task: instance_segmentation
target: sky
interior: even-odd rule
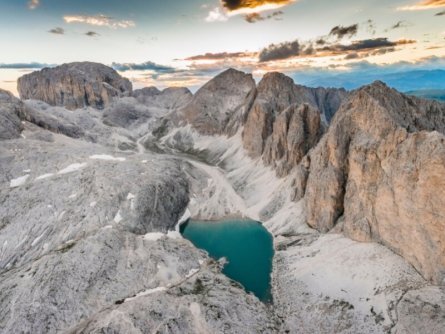
[[[198,87],[223,70],[230,67],[253,73],[256,80],[269,71],[279,71],[291,76],[298,82],[324,76],[360,73],[386,74],[392,72],[422,69],[445,69],[445,0],[138,0],[0,0],[0,40],[2,47],[0,54],[0,87],[16,93],[16,81],[19,76],[38,69],[75,61],[93,61],[111,66],[132,81],[135,87],[154,86],[161,88],[172,86]]]

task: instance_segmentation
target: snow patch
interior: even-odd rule
[[[146,240],[152,241],[156,241],[166,236],[164,233],[158,232],[152,232],[144,235],[143,239]]]
[[[25,175],[20,177],[19,177],[10,181],[10,188],[13,188],[18,187],[24,184],[29,177],[29,175]]]
[[[115,216],[114,218],[114,222],[116,223],[120,223],[123,219],[122,214],[121,216],[121,211],[119,210]]]
[[[44,174],[39,176],[34,180],[36,181],[41,180],[52,177],[53,176],[55,175],[52,173],[46,173],[48,174]]]
[[[74,163],[59,171],[57,174],[61,175],[71,173],[79,170],[87,166],[87,163]]]
[[[122,157],[114,157],[110,155],[106,155],[102,154],[104,155],[93,155],[89,157],[90,159],[94,160],[98,160],[115,161],[119,161],[121,162],[126,161],[126,158]]]

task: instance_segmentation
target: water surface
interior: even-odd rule
[[[225,257],[228,261],[223,270],[224,274],[242,284],[246,290],[255,294],[258,298],[264,302],[271,302],[271,296],[270,287],[273,253],[273,240],[271,235],[259,222],[248,220],[227,220],[215,222],[213,221],[199,221],[189,220],[187,223],[181,226],[181,232],[185,238],[189,240],[198,248],[206,250],[210,256],[216,259]]]

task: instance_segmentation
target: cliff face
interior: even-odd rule
[[[45,68],[40,71],[31,73],[23,76],[18,79],[18,91],[22,99],[34,99],[43,101],[54,106],[63,106],[71,110],[90,106],[99,109],[103,108],[111,102],[113,98],[131,95],[132,85],[129,80],[122,77],[113,69],[101,64],[86,62],[74,63],[66,64],[53,68]]]
[[[445,187],[445,148],[443,144],[445,139],[445,105],[405,96],[387,87],[383,83],[377,82],[355,92],[336,114],[325,136],[309,155],[310,160],[305,197],[308,224],[323,232],[330,231],[337,223],[347,236],[360,241],[379,241],[410,261],[426,278],[443,285],[445,277],[445,236],[442,232],[445,227],[445,200],[443,195]]]
[[[234,134],[241,124],[244,118],[249,109],[255,94],[255,82],[251,75],[232,69],[230,69],[220,74],[210,81],[197,91],[192,100],[180,113],[180,118],[191,125],[202,134],[208,134],[208,135],[225,133]]]
[[[280,73],[267,73],[258,85],[256,98],[254,104],[247,117],[243,133],[243,139],[244,147],[252,158],[262,156],[264,163],[275,167],[279,176],[285,176],[295,167],[299,164],[301,160],[312,147],[316,145],[332,116],[337,111],[342,101],[349,95],[345,90],[317,88],[311,88],[295,85],[292,79]]]

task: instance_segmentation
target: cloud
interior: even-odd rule
[[[224,22],[228,20],[229,18],[227,14],[219,7],[216,7],[208,13],[208,15],[205,20],[207,22]]]
[[[262,50],[259,54],[259,62],[265,62],[275,60],[280,60],[289,58],[300,55],[301,50],[299,41],[295,39],[295,41],[279,43],[280,44],[272,44]]]
[[[31,10],[33,10],[37,8],[40,4],[40,0],[30,0],[28,3],[28,8]]]
[[[65,30],[64,29],[60,27],[56,27],[56,28],[51,29],[47,32],[54,34],[60,35],[64,35],[65,34]]]
[[[408,27],[411,25],[409,22],[402,20],[403,21],[398,21],[397,23],[390,27],[392,28],[389,28],[393,30],[396,29]]]
[[[441,12],[435,14],[435,16],[444,16],[445,15],[445,11],[441,11]]]
[[[329,36],[334,36],[338,38],[336,39],[343,39],[345,36],[352,37],[357,34],[358,30],[358,24],[354,24],[354,25],[343,27],[345,26],[337,26],[331,29]]]
[[[270,10],[276,9],[290,4],[296,1],[294,0],[221,0],[221,3],[224,9],[225,9],[229,12],[235,12],[243,14],[250,14],[255,12],[257,13],[261,11]]]
[[[397,8],[397,10],[404,11],[425,10],[438,8],[445,7],[445,0],[424,0],[415,4],[407,6],[405,6]]]
[[[391,41],[386,38],[375,38],[373,39],[367,39],[355,41],[350,44],[333,44],[319,49],[319,51],[327,51],[331,52],[335,54],[338,53],[342,53],[350,51],[359,51],[392,47],[400,45],[404,45],[416,43],[416,41],[412,40],[407,40]]]
[[[242,52],[238,52],[230,53],[226,52],[222,52],[220,53],[206,53],[202,55],[198,55],[189,57],[184,60],[188,60],[190,61],[203,60],[220,60],[230,58],[238,58],[251,55],[253,54]]]
[[[150,61],[146,61],[148,62],[140,63],[117,63],[113,62],[112,67],[116,70],[121,72],[132,71],[152,71],[160,73],[172,73],[176,71],[177,70],[173,67],[161,65],[155,63]]]
[[[249,23],[255,23],[261,21],[269,20],[274,18],[279,21],[279,17],[283,15],[285,13],[281,11],[277,11],[266,16],[262,16],[262,15],[258,13],[254,13],[248,14],[244,16],[246,22],[247,21]]]
[[[404,45],[413,44],[417,42],[413,40],[405,40],[391,41],[386,38],[378,38],[359,40],[347,44],[339,43],[330,43],[324,38],[314,41],[302,42],[297,40],[289,42],[285,42],[278,44],[272,44],[262,50],[259,54],[259,62],[264,62],[280,60],[301,56],[330,56],[345,55],[346,59],[360,58],[362,57],[373,56],[395,51],[394,47]],[[364,52],[368,53],[355,55],[354,53]]]
[[[208,22],[222,22],[226,21],[231,17],[237,15],[244,15],[247,22],[251,23],[268,19],[281,15],[283,12],[276,12],[267,16],[261,16],[260,13],[266,11],[271,11],[292,4],[298,0],[220,0],[220,6],[214,8],[210,11],[205,19]]]
[[[66,23],[79,23],[91,25],[96,26],[101,26],[110,28],[114,29],[121,28],[128,28],[133,27],[136,25],[134,21],[128,20],[117,20],[112,17],[100,14],[98,15],[67,15],[63,17]]]
[[[86,36],[91,37],[100,36],[100,34],[94,31],[89,31],[85,33]]]
[[[56,66],[54,64],[50,64],[34,62],[29,62],[31,63],[0,63],[0,69],[39,69],[47,67],[52,67]]]

